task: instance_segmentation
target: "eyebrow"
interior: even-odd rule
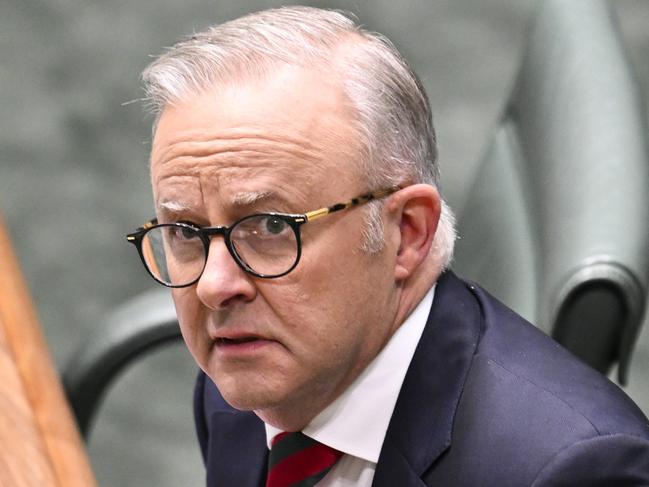
[[[158,202],[157,206],[160,210],[164,210],[169,212],[176,213],[192,210],[189,206],[174,200],[162,200],[164,201]]]
[[[250,206],[267,200],[278,199],[276,193],[272,191],[251,191],[238,193],[232,198],[232,205],[241,207]],[[176,200],[166,200],[166,199],[157,203],[158,210],[174,213],[180,213],[194,210],[193,207]]]
[[[276,193],[269,191],[264,191],[262,192],[244,192],[236,194],[233,199],[233,204],[237,206],[248,206],[259,203],[259,202],[271,199],[276,196]]]

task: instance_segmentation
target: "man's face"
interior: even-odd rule
[[[317,412],[343,391],[383,346],[393,331],[396,290],[390,246],[375,256],[361,251],[364,213],[357,207],[302,226],[302,258],[293,272],[276,279],[260,279],[247,274],[236,265],[220,236],[212,238],[207,265],[199,282],[190,287],[174,290],[173,295],[184,339],[198,364],[214,381],[226,400],[239,409],[253,409],[269,422],[298,410]],[[360,151],[351,124],[351,112],[339,85],[320,72],[285,67],[265,80],[215,88],[165,110],[160,119],[152,149],[152,181],[159,222],[187,221],[202,226],[228,225],[247,214],[272,211],[300,213],[343,201],[369,190],[356,168]]]

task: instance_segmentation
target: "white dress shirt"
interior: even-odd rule
[[[433,300],[435,286],[433,286],[404,322],[397,330],[383,349],[342,395],[316,416],[301,432],[321,443],[343,452],[343,456],[334,467],[316,486],[321,487],[370,487],[373,480],[376,466],[393,411],[406,373],[424,329]],[[282,431],[266,423],[267,442],[269,449],[273,438]]]

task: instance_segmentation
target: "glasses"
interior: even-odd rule
[[[227,249],[237,264],[246,272],[259,278],[277,278],[285,275],[297,267],[301,254],[300,226],[304,224],[333,213],[388,196],[401,189],[397,187],[364,194],[345,202],[322,208],[302,214],[268,213],[253,214],[240,219],[229,226],[199,227],[189,223],[158,223],[156,218],[127,236],[127,240],[135,245],[146,269],[156,281],[168,287],[177,288],[191,286],[199,280],[206,266],[211,236],[222,235]]]

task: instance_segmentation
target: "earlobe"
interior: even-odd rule
[[[437,190],[432,186],[424,184],[418,184],[407,187],[395,194],[394,201],[394,210],[398,212],[400,241],[396,255],[395,266],[395,279],[400,282],[411,276],[425,261],[429,254],[437,228],[441,209],[441,201]]]

